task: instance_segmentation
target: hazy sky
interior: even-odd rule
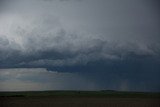
[[[160,31],[160,13],[159,9],[160,3],[158,0],[0,0],[0,91],[25,90],[98,90],[105,89],[111,90],[138,91],[160,91]]]

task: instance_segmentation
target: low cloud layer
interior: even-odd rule
[[[6,67],[19,67],[28,66],[32,67],[51,66],[69,66],[81,64],[88,64],[86,63],[102,60],[123,60],[131,54],[140,56],[159,57],[160,50],[159,27],[159,22],[155,14],[150,12],[157,12],[152,9],[148,10],[147,9],[153,7],[151,6],[147,8],[141,4],[136,4],[144,7],[144,11],[139,7],[137,7],[140,11],[127,7],[126,6],[131,4],[127,2],[124,6],[129,9],[128,13],[123,7],[117,7],[113,10],[104,9],[103,5],[98,11],[101,11],[101,14],[100,14],[94,10],[90,10],[96,1],[93,1],[93,4],[88,8],[84,6],[87,10],[82,13],[83,9],[79,6],[83,5],[83,2],[78,4],[67,1],[71,4],[64,4],[57,1],[52,1],[50,3],[43,1],[35,1],[22,2],[22,0],[9,7],[13,10],[8,10],[0,16],[1,19],[0,24],[0,58],[1,68]],[[115,1],[111,2],[111,1],[106,2],[102,1],[106,6],[110,6],[107,3],[113,4],[114,6]],[[143,12],[141,13],[137,13],[133,15],[133,19],[131,19],[131,12]],[[120,8],[120,15],[113,13]],[[70,11],[69,5],[72,5],[75,11]],[[53,7],[55,2],[60,7]],[[41,8],[41,6],[48,6],[48,8]],[[26,3],[31,4],[29,9]],[[99,20],[104,16],[106,19]],[[93,16],[97,14],[100,18]],[[87,15],[88,12],[90,12],[91,16]],[[80,7],[76,11],[76,6]],[[90,1],[86,1],[86,3],[90,3]],[[119,15],[119,19],[115,18]],[[60,8],[62,5],[65,8]],[[138,16],[143,18],[145,19],[138,18]],[[79,17],[78,13],[82,16]],[[92,12],[96,12],[93,15]],[[152,15],[154,16],[149,16],[148,14]],[[97,22],[91,22],[95,20]],[[139,2],[136,1],[135,4]],[[69,10],[64,10],[67,8]],[[105,23],[107,24],[100,24]]]

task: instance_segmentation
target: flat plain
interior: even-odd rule
[[[107,91],[94,91],[90,92],[88,91],[45,91],[43,92],[0,92],[0,107],[160,107],[160,94],[158,93],[149,93],[131,92],[127,92]]]

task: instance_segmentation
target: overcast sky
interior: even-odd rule
[[[104,89],[109,90],[138,91],[160,91],[160,31],[160,13],[159,8],[160,2],[157,0],[0,0],[0,91],[29,90],[100,90]],[[44,82],[46,83],[44,87]]]

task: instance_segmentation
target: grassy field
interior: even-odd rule
[[[153,93],[135,92],[129,92],[109,91],[40,91],[36,92],[32,91],[28,92],[0,92],[0,107],[160,107],[160,93]]]

